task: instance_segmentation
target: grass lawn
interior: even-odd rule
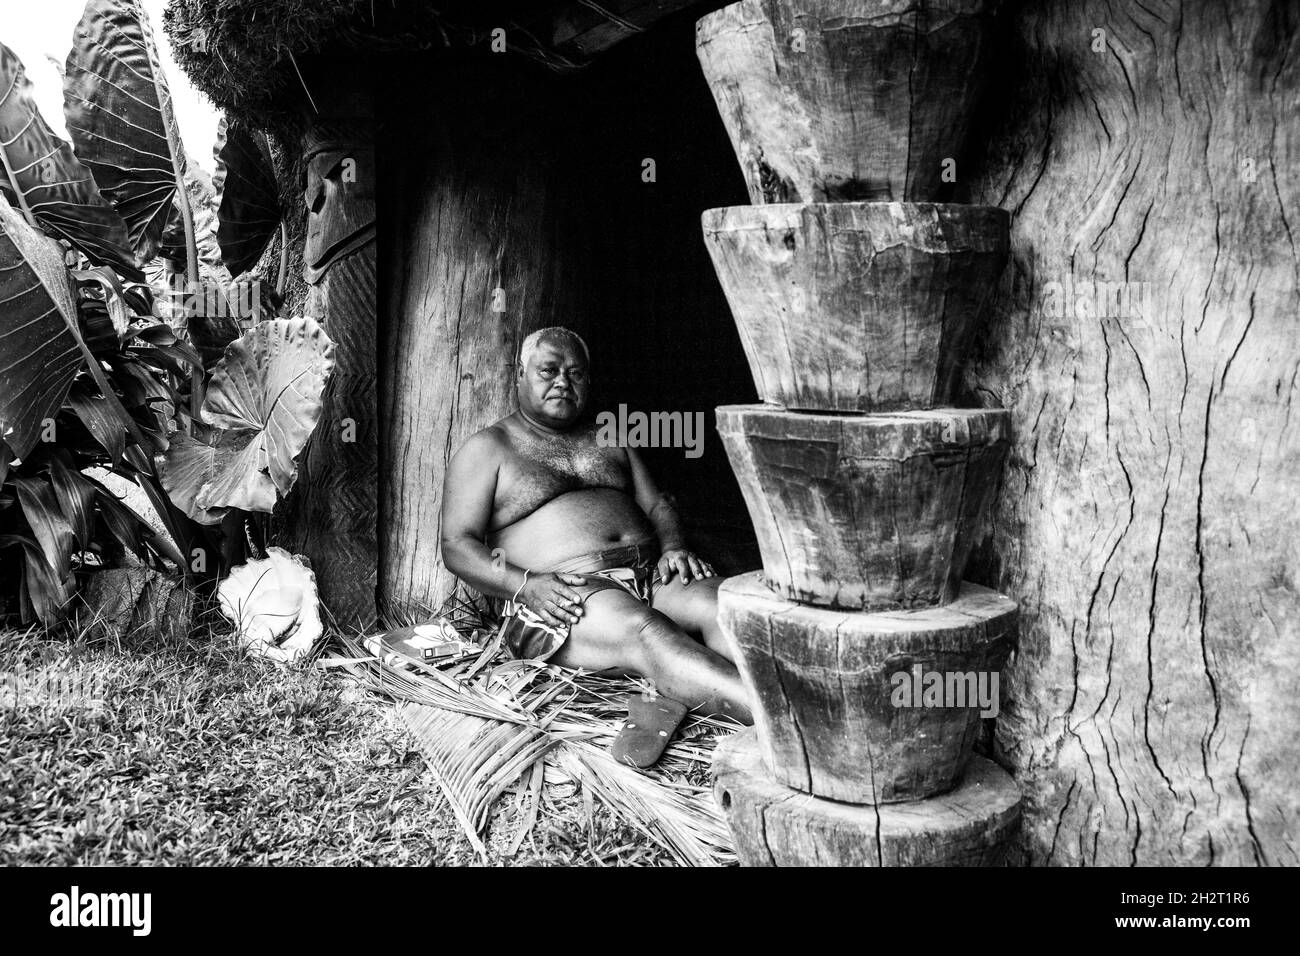
[[[311,665],[287,669],[243,657],[225,633],[209,631],[200,639],[166,641],[151,634],[112,644],[8,630],[0,636],[0,864],[379,865],[672,865],[667,853],[575,791],[551,787],[537,825],[513,857],[504,856],[518,812],[511,797],[503,799],[492,821],[486,862],[476,856],[441,795],[429,786],[421,758],[390,706],[353,686],[347,678]],[[98,702],[66,692],[88,689]]]

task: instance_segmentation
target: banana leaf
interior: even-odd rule
[[[130,240],[123,220],[100,193],[91,175],[74,154],[71,146],[54,134],[37,109],[22,61],[7,47],[0,42],[0,192],[32,222],[39,224],[49,235],[66,240],[93,262],[110,265],[137,281],[144,277],[130,249]]]
[[[84,360],[78,341],[76,304],[59,244],[33,230],[0,196],[0,435],[19,458],[26,458],[41,438],[44,420],[54,418]]]
[[[229,508],[270,513],[279,495],[287,494],[298,477],[296,461],[321,415],[324,386],[333,368],[333,343],[313,318],[264,321],[228,347],[213,376],[201,412],[202,421],[213,428],[210,435],[196,428],[193,437],[178,432],[169,440],[160,480],[174,504],[195,520],[206,525],[219,522]]]
[[[218,170],[212,179],[219,196],[217,237],[223,259],[231,274],[237,276],[256,265],[278,227],[282,216],[277,185],[264,134],[253,132],[238,124],[231,124],[224,115],[219,121],[217,141],[214,150]]]
[[[137,0],[89,0],[74,35],[74,46],[67,59],[64,86],[65,121],[79,157],[90,170],[101,191],[112,202],[126,224],[133,250],[143,263],[155,258],[174,200],[182,210],[189,256],[187,278],[197,283],[197,255],[194,251],[194,227],[184,183],[186,161],[169,91],[146,15]]]

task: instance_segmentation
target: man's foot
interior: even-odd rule
[[[660,757],[688,709],[684,703],[649,693],[634,693],[628,697],[628,718],[612,744],[611,753],[615,760],[642,769],[652,766]]]

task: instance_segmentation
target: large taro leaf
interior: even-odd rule
[[[175,505],[195,520],[207,524],[217,523],[229,507],[270,513],[278,496],[290,491],[297,476],[297,459],[321,415],[323,390],[333,367],[334,345],[314,318],[263,321],[228,347],[213,376],[200,415],[215,431],[211,437],[174,435],[165,456],[161,482]]]
[[[231,274],[237,276],[256,265],[281,220],[278,189],[264,134],[251,131],[239,124],[232,124],[223,116],[219,121],[217,142],[214,149],[218,169],[213,178],[219,197],[217,237],[223,259]]]
[[[223,262],[218,240],[218,198],[214,177],[208,175],[190,156],[186,162],[185,184],[193,219],[196,246],[199,258],[200,281],[224,287],[230,284],[232,276]],[[182,209],[174,199],[170,215],[160,241],[159,254],[175,262],[185,263],[187,254]]]
[[[65,239],[94,262],[112,266],[135,280],[144,278],[130,248],[130,240],[122,218],[102,196],[91,175],[74,154],[70,145],[55,135],[37,109],[22,61],[7,47],[0,42],[0,189],[14,206],[28,213],[51,236]]]
[[[32,229],[4,198],[0,196],[0,437],[11,447],[18,458],[26,458],[45,432],[45,420],[55,418],[84,359],[76,332],[77,313],[73,292],[64,264],[61,246]]]
[[[178,192],[183,196],[185,157],[166,82],[146,16],[136,0],[89,0],[74,35],[74,46],[67,59],[64,86],[65,120],[77,153],[127,224],[132,248],[143,263],[154,258]]]

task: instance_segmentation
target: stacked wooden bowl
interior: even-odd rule
[[[1009,412],[954,407],[961,368],[1008,255],[1008,214],[1000,208],[936,202],[961,159],[969,116],[981,86],[989,23],[982,0],[741,0],[698,21],[698,54],[748,183],[754,205],[705,211],[704,236],[739,330],[763,405],[719,407],[718,427],[750,511],[763,555],[763,572],[728,580],[720,590],[720,621],[736,647],[738,665],[754,696],[756,727],[722,744],[715,760],[715,793],[727,814],[743,864],[995,864],[1018,818],[1019,794],[1007,773],[971,753],[982,712],[975,700],[946,694],[901,704],[899,690],[937,674],[948,689],[992,686],[1014,643],[1017,607],[1010,599],[962,580],[968,558],[988,518],[1010,441]]]

